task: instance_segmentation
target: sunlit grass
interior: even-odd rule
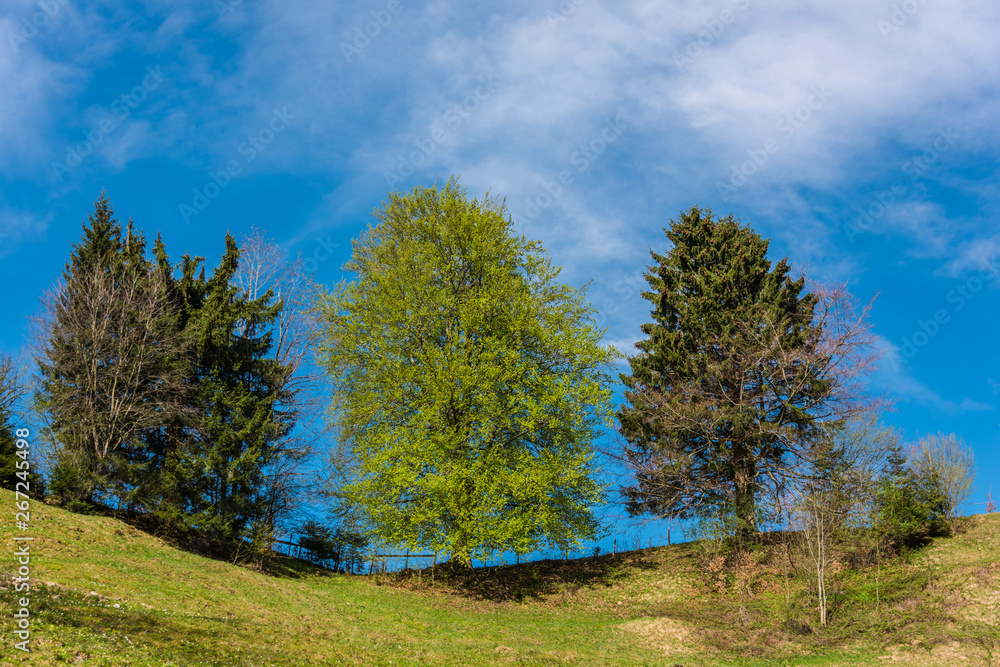
[[[32,553],[32,655],[13,651],[13,592],[8,585],[2,604],[3,664],[170,665],[782,665],[875,663],[894,646],[931,656],[942,644],[955,643],[976,664],[991,653],[1000,665],[996,610],[990,612],[1000,567],[990,568],[1000,552],[1000,515],[971,518],[966,533],[938,540],[906,560],[897,560],[882,569],[882,611],[874,612],[874,590],[869,573],[840,573],[831,605],[831,626],[817,627],[807,579],[800,577],[786,587],[778,566],[766,565],[753,575],[751,594],[740,596],[730,581],[723,593],[705,573],[696,543],[569,561],[551,561],[470,571],[438,566],[433,586],[427,573],[381,577],[336,575],[285,557],[273,576],[188,553],[111,518],[76,515],[35,502],[31,516]],[[0,571],[7,583],[17,566],[11,548],[4,548]],[[13,545],[14,527],[8,523],[0,531],[5,544]],[[0,501],[13,507],[13,494],[4,491]]]

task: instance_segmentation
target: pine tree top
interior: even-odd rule
[[[104,266],[108,271],[128,267],[134,270],[145,271],[149,265],[145,257],[146,242],[143,234],[135,230],[133,221],[130,217],[124,233],[105,191],[101,191],[99,198],[94,203],[94,210],[83,225],[81,242],[74,244],[70,260],[65,266],[63,276],[67,283],[72,282],[72,276],[96,266]]]

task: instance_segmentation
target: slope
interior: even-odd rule
[[[20,532],[10,520],[0,527],[5,556],[0,557],[2,664],[165,665],[656,665],[899,664],[986,663],[1000,660],[998,617],[1000,569],[1000,515],[971,517],[958,537],[938,539],[916,555],[883,568],[883,610],[874,615],[870,579],[846,570],[840,577],[829,629],[812,626],[807,579],[786,583],[779,561],[762,556],[739,576],[712,571],[710,544],[694,543],[570,561],[550,561],[471,571],[439,566],[432,586],[427,572],[384,577],[340,576],[291,559],[281,559],[274,576],[189,553],[112,518],[77,515],[33,501],[28,529]],[[30,655],[14,649],[15,612],[22,594],[11,590],[18,566],[13,537],[30,536]],[[14,494],[2,490],[0,500],[14,513]]]

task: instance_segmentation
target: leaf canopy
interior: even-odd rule
[[[611,348],[603,347],[585,291],[557,282],[558,273],[539,243],[514,234],[502,200],[469,200],[454,178],[443,187],[417,188],[407,195],[394,194],[374,215],[379,223],[353,244],[353,257],[345,267],[358,277],[321,299],[318,306],[325,329],[319,353],[336,386],[330,412],[344,450],[344,497],[365,515],[373,532],[386,543],[445,552],[464,563],[506,551],[526,553],[547,544],[565,549],[580,539],[592,539],[601,528],[591,509],[603,499],[602,487],[596,482],[593,442],[611,418],[608,366],[619,355]]]

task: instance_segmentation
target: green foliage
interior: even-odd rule
[[[336,387],[330,412],[344,448],[337,462],[344,476],[342,496],[364,514],[374,534],[387,543],[446,552],[465,563],[503,551],[530,552],[547,543],[561,550],[597,535],[600,526],[590,509],[602,500],[601,488],[594,480],[593,441],[611,418],[607,368],[617,353],[600,345],[601,336],[583,290],[557,282],[558,274],[539,243],[515,236],[503,203],[495,199],[469,200],[454,179],[442,188],[418,188],[408,195],[393,194],[375,215],[379,224],[354,243],[353,257],[346,267],[358,276],[318,303],[325,332],[318,351]]]
[[[70,456],[66,451],[58,452],[54,465],[49,474],[50,480],[49,489],[63,506],[74,501],[83,485],[82,478],[82,466],[76,465],[67,460]]]
[[[143,235],[134,231],[131,220],[124,231],[103,191],[63,272],[63,286],[49,303],[50,324],[43,356],[38,360],[41,374],[40,391],[35,395],[38,406],[52,418],[46,433],[54,441],[60,453],[53,476],[59,496],[86,501],[124,498],[133,481],[128,475],[143,458],[138,413],[152,415],[161,380],[160,370],[165,360],[160,332],[148,326],[146,309],[156,302],[156,288],[149,280],[151,266],[144,256],[145,242]],[[59,469],[71,464],[73,471]],[[130,385],[124,389],[126,376]]]
[[[0,413],[0,481],[5,489],[14,490],[14,485],[17,480],[15,476],[17,469],[16,465],[18,460],[16,442],[12,426],[8,423],[6,414]]]
[[[334,540],[334,530],[314,521],[308,521],[300,528],[298,544],[309,551],[312,558],[319,564],[336,558],[337,554],[337,546]]]
[[[94,512],[94,506],[87,502],[77,499],[73,499],[65,504],[65,509],[70,512],[78,514],[90,514]]]
[[[205,277],[204,258],[184,256],[177,267],[172,266],[161,239],[157,238],[152,261],[145,256],[145,239],[130,226],[123,232],[103,192],[64,271],[65,285],[52,302],[52,325],[41,366],[42,384],[36,400],[51,419],[49,434],[56,444],[51,490],[65,502],[117,504],[120,508],[156,514],[162,521],[195,529],[215,545],[243,549],[245,539],[253,539],[255,552],[269,554],[277,515],[284,506],[280,491],[280,468],[290,457],[281,444],[294,425],[286,383],[290,370],[269,355],[273,347],[272,325],[284,306],[269,290],[252,299],[233,283],[241,255],[233,237],[226,235],[226,253],[210,277]]]
[[[624,489],[629,513],[681,518],[702,515],[735,517],[739,534],[753,533],[760,518],[758,504],[769,481],[780,483],[795,460],[794,443],[807,443],[818,427],[815,411],[832,389],[819,367],[796,356],[796,352],[812,353],[822,331],[812,323],[816,296],[803,293],[804,279],[791,281],[785,259],[773,266],[767,259],[768,242],[730,216],[716,220],[710,211],[693,207],[664,231],[672,247],[666,255],[650,252],[656,264],[646,276],[651,290],[642,294],[653,306],[653,322],[641,326],[646,338],[635,345],[641,351],[629,359],[631,374],[621,375],[627,403],[618,412],[626,459],[635,473],[635,484]]]
[[[911,540],[927,528],[939,527],[943,519],[947,516],[948,502],[940,487],[938,478],[933,471],[918,475],[908,467],[900,445],[892,448],[885,473],[878,482],[875,499],[872,529],[876,538],[885,544],[894,543],[901,545]]]
[[[184,522],[218,543],[238,545],[255,521],[270,519],[274,489],[268,472],[282,460],[281,439],[292,429],[292,420],[284,405],[289,395],[282,389],[286,368],[267,355],[273,346],[269,326],[280,313],[282,302],[274,302],[271,291],[252,301],[231,283],[239,262],[239,250],[233,238],[227,234],[225,255],[211,277],[206,279],[201,258],[183,257],[180,263],[181,278],[168,277],[168,289],[174,300],[176,314],[172,324],[188,343],[189,354],[177,362],[186,365],[187,391],[177,398],[184,404],[178,415],[147,435],[152,474],[141,490],[141,498],[165,520]],[[155,252],[162,271],[171,265],[159,239]]]
[[[332,528],[309,520],[300,529],[299,545],[308,550],[310,558],[318,564],[328,565],[338,572],[342,565],[346,571],[352,572],[361,565],[364,559],[364,550],[368,547],[369,541],[363,534],[342,527]]]
[[[13,491],[19,490],[23,493],[27,487],[27,494],[36,499],[44,499],[46,492],[44,480],[33,468],[35,462],[30,459],[30,450],[19,449],[16,444],[15,427],[12,423],[10,415],[0,408],[0,487]],[[26,471],[23,461],[28,460]],[[22,484],[19,488],[18,483]]]

